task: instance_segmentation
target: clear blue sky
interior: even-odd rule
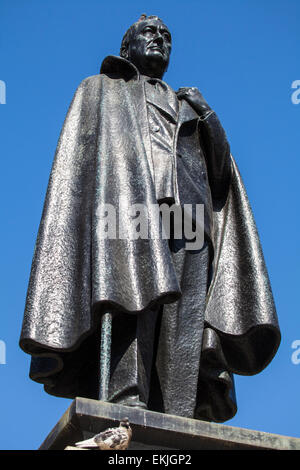
[[[236,377],[238,408],[237,416],[226,424],[300,437],[300,366],[292,363],[292,342],[300,338],[299,295],[300,266],[299,251],[299,176],[300,170],[299,139],[300,105],[291,103],[292,81],[300,79],[299,55],[300,45],[300,0],[185,0],[130,1],[74,0],[0,0],[0,40],[1,56],[0,79],[6,83],[6,104],[0,104],[1,158],[0,191],[2,229],[0,233],[1,261],[1,306],[0,339],[6,343],[6,364],[0,364],[0,449],[33,449],[38,447],[59,419],[71,401],[46,395],[42,386],[28,379],[30,358],[19,349],[18,344],[30,267],[48,179],[60,130],[75,89],[84,78],[98,73],[102,59],[109,54],[118,54],[123,33],[142,13],[156,14],[163,18],[173,34],[173,48],[170,67],[164,79],[175,89],[181,86],[197,86],[221,119],[247,188],[260,235],[273,290],[282,332],[282,342],[277,356],[265,371],[254,377]],[[17,445],[14,437],[17,431],[23,438]]]

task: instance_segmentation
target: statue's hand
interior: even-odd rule
[[[207,112],[211,110],[211,108],[210,107],[201,93],[196,87],[182,87],[178,89],[177,95],[178,99],[185,99],[200,115],[204,115]]]

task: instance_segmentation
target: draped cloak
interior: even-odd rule
[[[132,67],[125,59],[110,56],[104,61],[101,73],[83,80],[75,93],[61,132],[51,173],[33,258],[20,341],[21,348],[32,356],[30,374],[32,379],[44,385],[46,391],[53,395],[71,398],[78,396],[97,398],[100,313],[107,311],[136,314],[155,305],[177,302],[181,294],[175,273],[167,240],[159,239],[116,240],[104,239],[99,241],[96,235],[100,203],[104,202],[117,207],[124,196],[130,204],[144,204],[148,206],[156,203],[151,164],[151,145],[148,125],[145,92]],[[213,248],[212,276],[207,294],[197,403],[194,418],[223,421],[232,417],[236,411],[233,374],[252,375],[264,369],[272,359],[280,343],[280,333],[270,284],[254,220],[244,186],[234,160],[231,156],[231,176],[226,199],[211,198],[213,219],[209,222]],[[193,121],[198,122],[199,117],[187,102],[183,101],[180,109],[175,143],[180,144],[180,129],[183,124]]]

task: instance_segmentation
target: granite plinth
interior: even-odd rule
[[[127,416],[131,424],[133,435],[129,450],[230,450],[300,450],[300,438],[296,438],[240,428],[170,415],[94,400],[87,399],[78,397],[74,400],[40,447],[40,450],[62,450],[69,446],[74,446],[75,442],[89,438],[107,428],[118,426],[121,419]]]

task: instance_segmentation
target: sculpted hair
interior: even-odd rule
[[[134,36],[136,32],[137,27],[140,22],[149,19],[156,19],[162,22],[163,24],[163,21],[157,16],[153,15],[147,16],[146,14],[142,14],[137,22],[130,26],[123,37],[121,45],[120,54],[120,56],[126,59],[127,57],[128,46],[131,40]]]

